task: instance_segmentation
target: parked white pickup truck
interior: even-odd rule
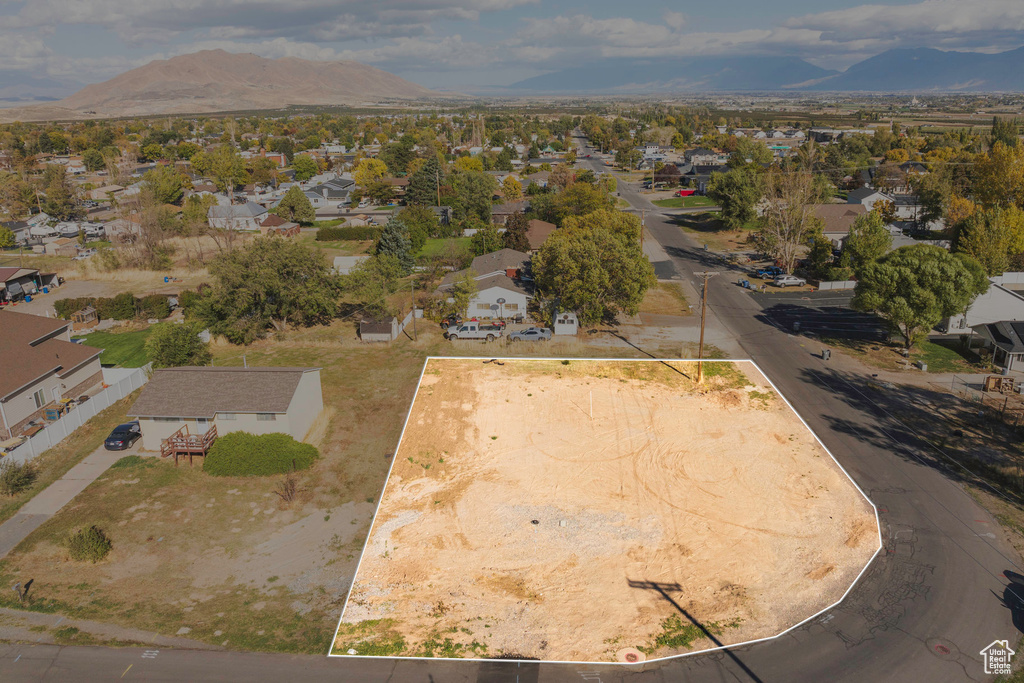
[[[493,341],[503,335],[503,326],[494,324],[482,323],[472,321],[461,324],[458,328],[450,327],[445,335],[447,339],[451,340],[466,339],[483,339],[487,341]]]

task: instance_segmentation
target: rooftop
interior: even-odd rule
[[[253,368],[225,367],[182,367],[156,370],[140,396],[127,414],[134,417],[214,418],[217,413],[286,413],[303,374],[320,368],[267,367]]]
[[[53,372],[64,377],[83,363],[99,356],[102,350],[55,338],[69,326],[67,321],[3,310],[0,313],[0,385],[0,400],[5,400],[12,394]]]

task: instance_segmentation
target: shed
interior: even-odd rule
[[[90,306],[86,307],[72,314],[71,318],[72,324],[72,330],[76,332],[84,329],[88,329],[97,326],[99,319],[96,309]]]
[[[359,336],[362,342],[392,342],[399,334],[397,318],[392,317],[383,321],[367,320],[361,321],[359,327]]]
[[[553,328],[555,335],[576,335],[579,331],[579,323],[577,313],[571,311],[555,312]]]

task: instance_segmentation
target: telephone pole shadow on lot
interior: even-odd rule
[[[537,683],[539,676],[540,664],[529,662],[512,662],[486,661],[480,663],[477,674],[477,683]]]
[[[681,614],[695,626],[710,640],[719,648],[725,648],[721,651],[734,661],[750,679],[756,683],[762,683],[761,679],[729,649],[708,629],[688,612],[670,596],[670,592],[680,593],[684,590],[678,583],[663,583],[648,581],[627,580],[630,587],[657,592]]]

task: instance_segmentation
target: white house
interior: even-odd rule
[[[476,257],[468,269],[448,274],[438,288],[437,293],[442,294],[451,290],[452,286],[467,273],[472,274],[476,282],[478,292],[469,302],[466,313],[468,317],[485,318],[514,318],[526,315],[528,301],[532,297],[530,283],[525,277],[530,255],[511,249],[503,249],[498,251]]]
[[[268,214],[268,210],[264,207],[253,202],[247,202],[243,205],[211,206],[208,212],[208,219],[210,227],[224,229],[258,231],[262,222]]]
[[[850,191],[847,196],[847,203],[863,205],[868,212],[872,211],[875,205],[882,201],[886,201],[895,202],[892,196],[869,187],[865,187]]]
[[[1024,321],[1024,293],[1010,289],[1015,285],[1024,283],[1024,273],[1007,273],[989,278],[991,285],[986,293],[978,296],[968,309],[966,315],[956,314],[945,321],[939,327],[948,333],[960,333],[971,334],[971,330],[975,326],[1011,321]]]
[[[160,451],[161,442],[185,426],[191,434],[203,434],[214,424],[219,437],[231,432],[242,431],[254,434],[284,433],[302,441],[323,409],[320,368],[268,367],[253,368],[231,367],[181,367],[156,370],[127,415],[138,419],[143,436],[142,443],[145,450]]]

